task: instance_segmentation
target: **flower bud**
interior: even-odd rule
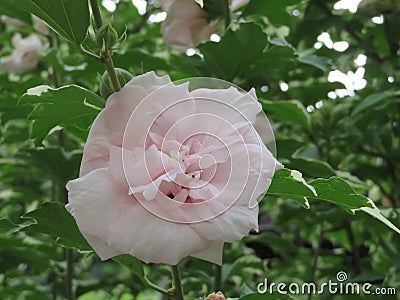
[[[112,84],[110,80],[108,72],[104,72],[104,73],[101,78],[100,91],[101,96],[105,99],[107,99],[114,91]],[[121,88],[129,81],[133,78],[133,75],[127,71],[123,69],[119,68],[115,68],[115,71],[117,75],[117,77],[121,86]]]
[[[97,44],[103,52],[107,51],[112,50],[118,39],[118,34],[114,28],[109,24],[105,24],[98,29],[96,33],[96,40]]]
[[[224,300],[226,299],[224,295],[223,296],[222,292],[218,292],[216,293],[212,293],[207,296],[206,300]]]

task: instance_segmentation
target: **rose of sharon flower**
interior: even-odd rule
[[[215,32],[220,20],[218,19],[210,20],[207,12],[203,9],[193,0],[160,0],[162,8],[167,12],[167,17],[162,26],[162,32],[165,43],[169,44],[178,51],[183,51],[189,48],[195,47],[201,42],[206,40]],[[248,3],[249,0],[232,0],[229,8],[233,11]]]
[[[207,296],[206,300],[226,300],[225,296],[221,293],[223,292],[219,292],[215,293],[212,293]]]
[[[47,35],[50,33],[50,29],[46,23],[35,15],[31,15],[32,17],[32,24],[34,29],[38,32],[42,34]],[[27,24],[20,20],[4,15],[1,16],[1,21],[6,25],[10,25],[15,27],[16,28],[20,28]]]
[[[11,73],[15,73],[19,74],[36,68],[39,62],[41,52],[43,51],[44,47],[40,39],[36,34],[32,34],[25,38],[22,38],[20,34],[18,33],[12,37],[12,42],[15,48],[10,56],[5,57],[1,58],[0,63],[4,66],[7,71]]]
[[[23,26],[25,23],[19,20],[5,15],[1,15],[0,20],[1,18],[2,23],[6,25],[15,27],[17,28]]]
[[[41,19],[38,17],[34,15],[32,15],[33,26],[36,31],[45,35],[49,35],[50,33],[50,29],[46,23]]]
[[[260,140],[252,125],[261,109],[253,90],[245,94],[232,87],[227,89],[215,89],[199,88],[189,92],[189,83],[177,85],[171,82],[169,76],[157,77],[153,71],[133,78],[119,91],[108,98],[106,105],[93,123],[84,149],[79,179],[68,182],[69,203],[65,206],[75,219],[80,230],[102,260],[121,254],[130,254],[147,263],[177,264],[183,257],[192,256],[221,264],[223,243],[241,239],[252,229],[258,230],[258,198],[269,186],[277,164],[276,160]]]

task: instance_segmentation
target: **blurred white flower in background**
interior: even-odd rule
[[[9,73],[14,73],[19,74],[36,68],[39,62],[41,53],[44,49],[44,45],[38,35],[32,34],[25,38],[22,38],[21,34],[17,33],[12,37],[12,43],[15,48],[11,54],[11,55],[1,58],[0,62]]]

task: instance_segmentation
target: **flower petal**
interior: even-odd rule
[[[208,239],[226,242],[233,242],[239,240],[248,234],[251,229],[258,231],[258,206],[250,210],[247,205],[245,206],[232,206],[222,214],[211,220],[191,225],[200,235]]]
[[[166,221],[148,212],[141,206],[131,206],[125,216],[116,223],[110,231],[108,243],[120,250],[124,253],[128,253],[147,263],[164,263],[172,265],[176,264],[183,258],[192,254],[208,248],[210,244],[209,241],[199,236],[193,228],[187,225]]]
[[[191,255],[193,257],[199,258],[220,265],[222,265],[222,257],[224,242],[218,241],[212,241],[211,245],[208,248],[204,250]]]
[[[68,194],[69,202],[65,208],[72,214],[76,221],[80,231],[97,237],[104,242],[106,242],[109,230],[112,224],[118,221],[123,212],[127,202],[134,202],[133,197],[129,198],[128,193],[128,188],[116,182],[108,169],[104,168],[95,170],[82,177],[69,182],[66,187],[69,192]]]

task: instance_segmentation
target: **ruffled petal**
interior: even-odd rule
[[[147,263],[164,263],[174,265],[178,263],[181,259],[194,253],[196,253],[209,247],[210,243],[207,239],[202,238],[192,227],[186,224],[182,224],[166,221],[146,211],[141,205],[130,207],[125,216],[114,225],[110,231],[108,243],[120,250],[124,253],[128,253]]]
[[[232,124],[240,123],[246,121],[251,123],[251,124],[255,122],[257,114],[262,110],[261,105],[257,100],[256,94],[254,89],[250,90],[250,92],[244,94],[234,87],[231,87],[227,89],[212,89],[202,88],[194,90],[191,94],[197,101],[197,113],[206,112],[213,112],[218,116]]]
[[[138,204],[134,198],[128,196],[128,188],[115,181],[108,169],[103,168],[95,170],[84,176],[69,182],[66,186],[68,193],[69,203],[65,206],[75,219],[80,231],[97,237],[105,243],[107,239],[110,227],[118,221],[123,213],[125,207],[129,202]]]
[[[218,241],[212,241],[211,245],[206,249],[204,250],[191,255],[193,257],[199,258],[220,265],[222,265],[222,258],[224,242]]]
[[[109,245],[108,245],[101,240],[101,239],[97,237],[84,232],[82,232],[82,234],[91,246],[93,249],[103,261],[118,255],[123,254]]]
[[[247,206],[232,206],[224,213],[211,220],[190,225],[202,236],[210,240],[214,240],[226,242],[233,242],[239,240],[248,234],[251,229],[258,231],[258,206],[250,210]]]

